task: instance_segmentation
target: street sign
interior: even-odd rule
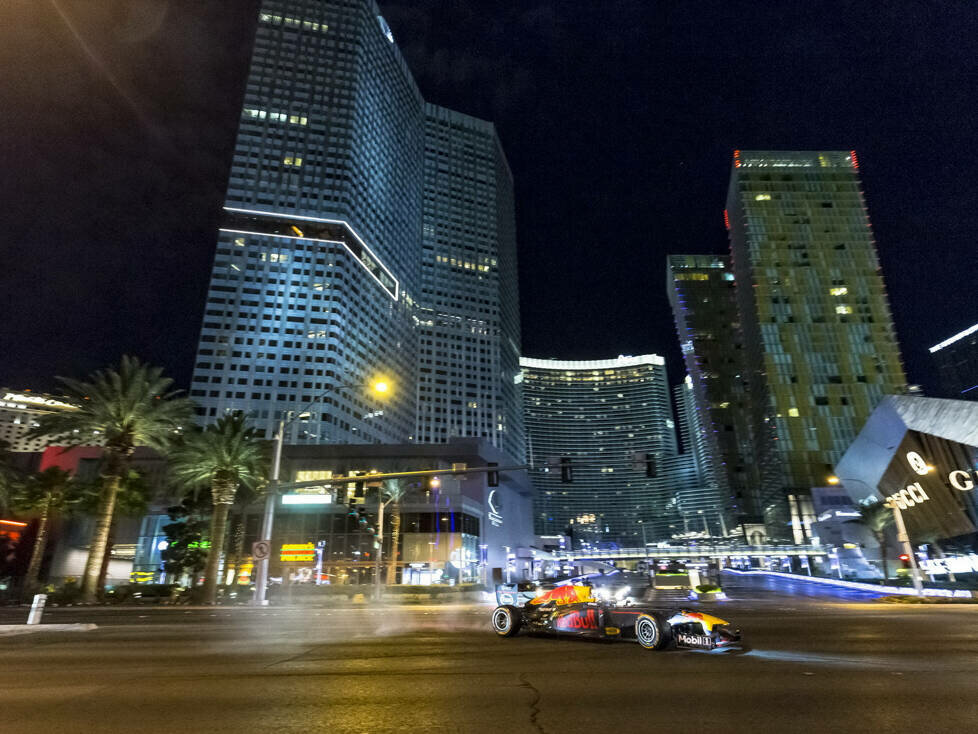
[[[271,540],[261,540],[253,543],[252,546],[252,555],[255,561],[259,561],[264,560],[269,558],[271,553]]]

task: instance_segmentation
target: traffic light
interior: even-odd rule
[[[902,563],[904,569],[910,569],[911,567],[910,560],[910,556],[905,553],[899,555],[898,558]]]
[[[487,487],[499,487],[499,472],[491,468],[487,473]],[[487,462],[487,467],[498,467],[498,462]]]
[[[560,457],[560,465],[561,483],[572,483],[573,479],[573,471],[570,457]]]

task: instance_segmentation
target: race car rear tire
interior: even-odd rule
[[[517,607],[510,605],[501,605],[494,610],[491,617],[491,621],[493,629],[500,637],[510,637],[514,636],[519,632],[522,622],[522,616],[521,612]]]
[[[651,614],[640,614],[636,620],[634,628],[636,639],[641,646],[647,649],[657,650],[663,648],[667,641],[667,635],[664,623],[655,616]]]

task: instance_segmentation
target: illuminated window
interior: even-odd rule
[[[283,163],[286,165],[296,167],[301,167],[303,160],[301,157],[293,156],[288,156],[283,159]]]
[[[710,279],[707,273],[679,273],[674,276],[675,280],[690,281],[706,281]]]
[[[767,193],[760,193],[755,196],[755,201],[771,201],[771,195]]]
[[[837,287],[830,289],[830,294],[834,296],[840,296],[848,294],[848,289],[845,287]]]
[[[245,246],[246,242],[244,237],[239,237],[234,239],[234,244],[237,246]]]
[[[835,307],[835,312],[838,314],[852,314],[852,308],[847,305],[840,305]]]
[[[789,417],[799,417],[799,410],[796,408],[789,408],[788,413]]]

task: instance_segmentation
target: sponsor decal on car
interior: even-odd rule
[[[546,591],[529,602],[532,605],[540,605],[553,601],[559,606],[578,603],[595,601],[592,595],[591,588],[587,586],[562,586]]]
[[[557,618],[554,624],[555,628],[561,630],[598,629],[597,613],[592,608],[584,611],[572,611]]]
[[[712,637],[707,635],[697,635],[685,633],[677,633],[676,638],[677,644],[687,646],[713,648],[715,643]]]

